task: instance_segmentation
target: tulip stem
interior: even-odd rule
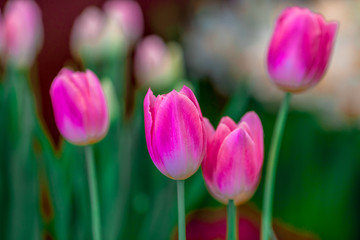
[[[92,145],[91,147],[90,145],[85,147],[86,162],[87,164],[88,179],[90,194],[91,215],[92,223],[92,229],[93,239],[95,240],[99,240],[101,239],[101,235],[100,214],[98,196],[96,175],[94,163],[94,159]]]
[[[236,240],[237,238],[237,230],[238,226],[237,225],[236,208],[234,202],[234,200],[229,200],[227,207],[227,239],[230,240]]]
[[[266,172],[263,208],[261,230],[261,240],[268,240],[271,235],[271,228],[272,210],[275,181],[277,163],[283,134],[287,116],[289,105],[291,98],[291,93],[286,93],[277,117],[270,147]]]
[[[184,191],[184,180],[177,180],[177,189],[178,207],[178,240],[184,240],[186,239],[185,220],[185,210]]]

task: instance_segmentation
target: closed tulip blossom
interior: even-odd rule
[[[41,12],[35,1],[29,0],[16,0],[14,1],[10,1],[6,4],[4,13],[3,32],[4,40],[3,45],[3,49],[6,60],[20,67],[29,67],[33,62],[42,44],[43,38],[43,27],[42,23]]]
[[[182,51],[180,46],[173,42],[166,44],[158,35],[151,35],[146,37],[137,45],[135,54],[134,65],[136,79],[140,86],[147,88],[150,87],[157,90],[160,89],[165,89],[172,85],[177,80],[181,79],[182,75],[183,66]]]
[[[58,128],[63,137],[73,144],[80,145],[88,145],[99,141],[104,138],[108,130],[109,122],[108,110],[106,100],[100,83],[97,77],[92,71],[88,70],[85,72],[74,72],[68,69],[64,68],[60,72],[55,78],[51,86],[50,92],[56,123]]]
[[[107,15],[115,18],[122,30],[128,43],[131,45],[139,39],[143,33],[144,24],[143,21],[143,15],[141,9],[139,5],[136,1],[128,0],[114,0],[108,1],[104,4],[104,10]]]
[[[91,58],[96,59],[101,55],[100,48],[102,32],[104,27],[104,16],[101,10],[96,7],[91,6],[87,7],[75,21],[72,29],[71,38],[71,50],[74,56],[81,57],[85,54],[90,55]]]
[[[76,19],[72,28],[70,43],[71,47],[71,51],[75,58],[79,58],[84,61],[100,61],[107,57],[111,56],[126,49],[126,41],[124,37],[124,33],[115,19],[107,16],[102,10],[94,6],[89,6],[83,10],[83,11]]]
[[[318,83],[321,79],[326,71],[333,48],[338,25],[336,22],[328,22],[319,14],[314,13],[307,9],[296,7],[292,7],[284,10],[278,19],[270,42],[267,59],[267,65],[269,74],[273,82],[281,89],[288,92],[300,92],[310,88]]]
[[[141,41],[137,47],[135,57],[135,63],[134,63],[136,78],[140,84],[148,87],[151,86],[157,88],[161,87],[161,85],[166,85],[172,79],[168,76],[171,74],[171,61],[166,44],[164,42],[161,38],[155,35],[152,35],[145,38]]]
[[[183,180],[189,177],[195,173],[199,167],[203,159],[206,149],[206,134],[203,122],[202,114],[199,105],[193,92],[185,86],[178,92],[174,90],[167,94],[155,97],[150,88],[145,96],[144,105],[144,110],[145,132],[147,145],[150,156],[157,168],[165,175],[170,178],[177,180]]]
[[[207,118],[205,122],[207,133],[207,150],[206,155],[202,164],[202,170],[207,187],[212,196],[220,202],[227,204],[229,200],[233,200],[236,205],[243,203],[252,197],[258,185],[262,170],[264,150],[263,141],[263,130],[261,122],[259,118],[255,112],[247,112],[237,125],[230,117],[223,117],[215,131]]]

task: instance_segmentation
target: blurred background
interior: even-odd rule
[[[28,135],[31,150],[27,150],[25,160],[20,162],[22,148],[9,122],[2,122],[1,177],[0,239],[91,239],[89,201],[83,150],[68,143],[62,139],[55,125],[49,93],[51,82],[64,65],[79,71],[90,67],[101,79],[110,104],[111,130],[106,138],[95,146],[96,161],[100,195],[101,217],[104,239],[175,239],[177,218],[176,205],[176,183],[161,174],[152,163],[147,151],[144,132],[142,102],[149,86],[158,94],[187,85],[193,89],[204,115],[216,126],[222,116],[227,115],[238,121],[246,111],[255,110],[261,118],[265,134],[265,166],[276,115],[283,93],[269,81],[266,68],[267,47],[276,19],[284,7],[296,5],[307,7],[340,24],[332,59],[324,79],[314,88],[293,98],[280,154],[276,181],[274,205],[275,233],[279,239],[360,239],[360,191],[359,184],[360,154],[360,29],[360,0],[306,0],[300,1],[252,0],[204,0],[196,1],[174,0],[137,0],[143,19],[138,35],[128,42],[125,28],[119,37],[110,29],[106,47],[93,45],[81,52],[75,36],[76,24],[89,6],[95,6],[89,15],[95,18],[104,12],[105,1],[96,0],[58,1],[36,0],[42,14],[43,30],[43,42],[36,59],[28,68],[26,75],[34,98],[35,130]],[[208,194],[200,170],[186,182],[187,239],[225,239],[225,208]],[[240,232],[245,239],[258,239],[263,190],[264,171],[257,191],[250,203],[239,208]],[[11,78],[8,64],[2,64],[2,85]],[[142,53],[141,48],[147,41],[156,53]],[[94,35],[89,32],[82,35],[87,39]],[[7,110],[1,113],[0,118],[7,118]],[[7,2],[0,1],[2,13]],[[19,138],[26,138],[19,130]],[[100,54],[94,53],[98,46]]]

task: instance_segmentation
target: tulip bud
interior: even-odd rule
[[[204,128],[203,119],[199,105],[192,91],[184,85],[180,92],[173,91],[165,95],[154,96],[150,88],[145,96],[144,105],[144,110],[145,132],[147,145],[150,156],[157,168],[165,175],[170,178],[177,180],[182,180],[188,178],[196,172],[202,162],[206,149],[206,133]]]
[[[104,5],[104,10],[107,15],[115,18],[122,30],[128,43],[131,45],[139,39],[143,33],[144,24],[143,21],[143,17],[141,9],[138,3],[134,1],[122,0],[115,0],[111,1],[107,1]]]
[[[124,48],[125,44],[124,34],[115,19],[106,16],[98,7],[90,6],[85,9],[75,21],[73,27],[71,35],[71,42],[70,42],[72,54],[77,58],[84,60],[100,61],[103,57],[120,52]]]
[[[228,117],[223,117],[215,131],[209,121],[205,119],[207,135],[207,151],[202,165],[202,169],[205,181],[209,191],[215,199],[226,204],[230,200],[234,200],[235,204],[240,204],[251,198],[255,191],[261,176],[261,171],[263,163],[263,131],[261,121],[255,112],[247,112],[238,124]]]
[[[322,16],[314,13],[307,9],[295,7],[285,9],[278,19],[275,28],[269,47],[267,61],[268,71],[273,82],[280,88],[285,91],[292,92],[301,92],[317,84],[322,78],[327,67],[334,43],[336,32],[339,25],[335,22],[326,22]]]
[[[41,16],[41,12],[35,1],[27,0],[16,0],[14,1],[8,1],[5,7],[3,32],[4,38],[4,53],[7,61],[9,61],[19,67],[28,67],[33,64],[35,58],[41,47],[43,39],[43,28]]]
[[[58,128],[63,137],[75,145],[88,145],[99,141],[104,138],[108,130],[109,122],[107,103],[100,83],[97,77],[92,71],[88,70],[85,72],[74,72],[65,68],[60,71],[60,72],[55,78],[51,86],[50,92],[56,123]]]
[[[163,89],[169,87],[174,80],[182,78],[182,56],[181,49],[176,43],[171,43],[167,46],[160,37],[155,35],[151,35],[143,39],[137,47],[136,50],[134,63],[135,71],[135,75],[137,80],[141,86],[150,87],[157,89]]]

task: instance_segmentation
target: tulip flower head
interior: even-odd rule
[[[214,198],[221,202],[226,204],[230,200],[234,200],[235,204],[240,204],[248,200],[254,194],[261,176],[261,171],[263,163],[263,156],[264,152],[263,141],[263,130],[261,122],[259,118],[255,112],[247,112],[237,125],[230,117],[223,117],[215,131],[210,122],[206,118],[205,121],[207,136],[207,151],[202,165],[202,169],[205,181],[209,191]]]
[[[282,90],[295,93],[303,91],[315,85],[320,81],[324,74],[329,62],[335,40],[336,32],[339,25],[335,22],[326,22],[324,18],[320,15],[312,12],[308,9],[296,7],[292,7],[284,10],[277,20],[274,32],[270,42],[267,60],[267,65],[269,74],[273,82]]]
[[[50,92],[55,118],[56,124],[62,136],[70,142],[76,145],[88,145],[99,141],[104,138],[108,130],[109,122],[108,110],[106,100],[100,83],[97,77],[92,71],[88,70],[85,72],[74,72],[65,68],[60,71],[60,72],[55,78],[51,86]]]
[[[28,67],[33,64],[35,58],[41,47],[43,39],[43,27],[42,23],[41,12],[35,1],[29,0],[15,0],[13,1],[8,1],[5,7],[3,27],[4,45],[4,50],[6,61],[9,61],[19,67]]]
[[[106,16],[102,10],[94,6],[88,6],[75,21],[71,33],[71,42],[70,40],[72,54],[77,58],[84,60],[98,61],[105,57],[119,52],[126,46],[123,32],[114,18]]]
[[[203,119],[199,105],[193,92],[185,86],[178,92],[174,90],[168,94],[155,97],[150,88],[145,96],[144,105],[144,110],[145,132],[147,145],[150,156],[157,168],[165,175],[170,178],[177,180],[183,180],[189,177],[195,173],[199,167],[205,154],[206,148],[206,134]]]
[[[171,85],[176,79],[180,79],[182,76],[182,52],[180,47],[175,43],[169,43],[168,45],[159,37],[155,35],[150,35],[143,39],[138,45],[136,49],[134,63],[136,79],[141,86],[150,87],[157,89],[164,89]]]
[[[123,32],[128,43],[131,45],[139,39],[143,33],[144,24],[143,21],[143,17],[141,9],[138,3],[134,1],[124,0],[114,0],[108,1],[104,4],[104,10],[107,15],[115,18]]]

